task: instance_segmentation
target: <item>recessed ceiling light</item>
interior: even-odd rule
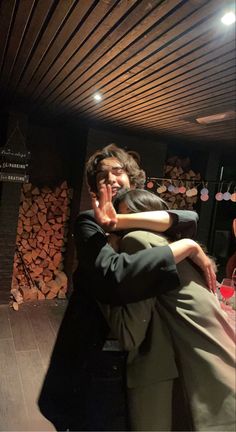
[[[234,111],[227,111],[229,112],[225,112],[212,115],[209,116],[196,118],[196,121],[201,124],[207,124],[216,123],[224,121],[231,120],[236,118],[236,112]]]
[[[93,97],[95,99],[93,100],[100,101],[102,100],[102,97],[99,93],[95,93]]]
[[[229,25],[233,24],[236,20],[235,13],[231,11],[231,12],[226,13],[221,19],[221,22],[226,25]]]

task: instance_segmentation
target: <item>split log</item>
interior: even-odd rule
[[[53,190],[47,187],[40,188],[31,184],[23,184],[21,195],[21,203],[19,211],[19,218],[17,232],[17,246],[22,255],[23,263],[15,253],[13,272],[13,281],[12,285],[14,301],[21,298],[25,301],[37,299],[48,299],[56,297],[64,298],[67,291],[67,278],[63,270],[63,254],[66,249],[67,236],[68,230],[68,221],[70,213],[70,204],[73,192],[68,186],[66,182],[64,182]],[[34,282],[29,284],[28,277]],[[28,276],[25,273],[27,267]]]

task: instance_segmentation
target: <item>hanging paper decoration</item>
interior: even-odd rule
[[[186,196],[188,197],[192,197],[192,189],[188,189],[186,192]]]
[[[209,195],[207,194],[201,194],[200,199],[202,199],[200,200],[204,202],[208,201],[209,197]]]
[[[208,195],[209,194],[209,190],[205,187],[204,187],[200,190],[200,194],[204,195]]]
[[[228,187],[226,192],[223,194],[223,198],[225,201],[229,201],[231,198],[230,188],[232,184],[232,182],[231,182]]]
[[[215,199],[218,201],[222,201],[223,200],[223,196],[222,192],[218,192],[217,194],[216,192]]]
[[[230,200],[231,196],[231,195],[228,191],[223,194],[223,199],[226,201]]]
[[[170,184],[167,189],[168,189],[169,192],[173,192],[174,190],[174,186],[171,184]]]
[[[195,187],[191,189],[192,195],[192,196],[196,196],[198,193],[198,191]]]
[[[236,193],[235,191],[232,195],[231,193],[231,200],[232,202],[236,202]]]
[[[206,183],[192,180],[191,181],[187,180],[185,182],[182,180],[174,180],[174,181],[170,178],[161,178],[151,177],[148,181],[146,187],[154,190],[152,191],[162,196],[163,198],[174,206],[175,204],[173,200],[170,195],[171,194],[178,197],[178,204],[184,205],[183,199],[185,195],[188,199],[197,199],[198,194],[200,194],[200,200],[203,202],[207,202],[209,199],[209,190]],[[236,182],[231,182],[228,184],[224,184],[224,182],[219,182],[213,181],[211,182],[219,185],[218,191],[215,195],[215,199],[219,202],[222,201],[229,201],[236,202],[236,188],[234,188],[234,192],[230,194],[230,189],[232,185],[236,183]],[[161,180],[162,184],[158,183],[157,180]],[[227,188],[225,192],[221,190]],[[180,196],[183,196],[182,202]],[[201,184],[204,186],[200,189]]]
[[[166,164],[164,167],[164,177],[149,177],[146,187],[161,196],[170,206],[170,208],[176,208],[193,209],[199,198],[203,203],[208,201],[210,197],[209,190],[208,183],[211,183],[218,186],[218,190],[215,196],[216,201],[229,201],[236,202],[236,181],[226,182],[212,180],[202,181],[200,173],[194,172],[190,167],[190,158],[181,159],[175,156],[168,159]],[[234,191],[230,190],[232,185],[234,187]]]
[[[174,194],[178,194],[179,192],[179,188],[176,186],[174,186],[173,192]]]
[[[160,186],[156,189],[157,193],[161,194],[162,193],[166,192],[167,189],[165,185],[161,185],[163,186]]]
[[[179,191],[182,195],[183,194],[186,192],[186,187],[182,186],[179,187]]]
[[[201,193],[200,197],[201,201],[205,202],[208,201],[209,197],[209,191],[207,187],[206,188],[207,184],[205,186],[203,182],[203,187],[200,191],[200,195]]]

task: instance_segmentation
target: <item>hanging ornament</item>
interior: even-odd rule
[[[227,191],[223,194],[223,198],[225,201],[229,201],[231,198],[231,193],[229,192],[232,184],[232,182],[230,182],[227,188]]]
[[[175,194],[178,194],[179,192],[179,187],[175,186],[173,190],[174,195]]]
[[[217,194],[216,192],[215,199],[218,201],[222,201],[223,200],[223,196],[222,192],[218,192]]]
[[[223,194],[223,199],[226,201],[230,200],[231,196],[231,195],[228,191]]]
[[[192,193],[192,189],[188,189],[186,192],[186,196],[188,197],[192,197],[193,196]]]
[[[174,186],[171,184],[170,184],[167,189],[168,189],[169,192],[173,192],[174,190]]]
[[[206,188],[207,184],[206,182],[206,184],[202,183],[203,185],[203,187],[200,191],[200,195],[201,193],[200,197],[201,201],[206,202],[204,201],[208,201],[209,197],[209,191],[207,187]]]
[[[186,192],[186,187],[182,185],[179,187],[179,191],[182,195],[183,194]]]
[[[223,199],[223,195],[222,191],[223,183],[219,183],[219,191],[216,193],[215,198],[217,201],[222,201]]]
[[[236,193],[235,190],[233,194],[231,194],[231,200],[232,202],[236,202]]]
[[[147,188],[150,189],[152,189],[154,185],[155,184],[151,181],[150,180],[147,184]]]
[[[204,187],[200,190],[200,194],[203,195],[208,195],[209,194],[209,190],[205,187]]]
[[[197,187],[196,189],[195,187],[191,189],[192,195],[190,196],[196,196],[198,193]]]
[[[200,199],[202,199],[200,200],[204,202],[208,201],[209,197],[209,195],[207,194],[201,194]]]
[[[163,186],[159,186],[156,191],[158,191],[156,192],[160,194],[166,192],[167,189],[165,185],[161,185]]]
[[[231,201],[236,202],[236,188],[235,186],[233,193],[231,195],[231,199],[230,197]]]

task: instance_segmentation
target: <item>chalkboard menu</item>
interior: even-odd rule
[[[17,126],[10,136],[6,143],[0,150],[0,181],[14,182],[18,182],[23,183],[29,181],[29,177],[27,173],[28,166],[30,158],[30,152],[26,149],[25,139],[18,126]]]

